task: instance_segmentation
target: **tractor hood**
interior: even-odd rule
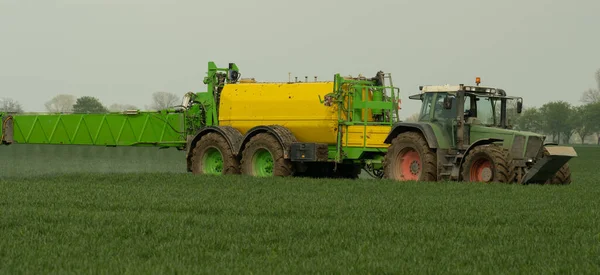
[[[470,139],[471,143],[481,139],[485,139],[494,138],[503,140],[502,144],[504,148],[511,150],[514,155],[527,159],[534,158],[540,153],[540,150],[543,146],[546,136],[537,133],[526,131],[521,131],[509,129],[505,129],[494,127],[490,127],[482,125],[471,125],[470,130]]]
[[[471,132],[478,133],[484,133],[487,135],[498,135],[506,137],[513,136],[534,136],[540,138],[545,139],[545,135],[540,134],[538,133],[527,131],[521,131],[509,129],[504,129],[496,127],[490,127],[482,125],[471,125]]]

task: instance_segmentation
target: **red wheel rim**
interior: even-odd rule
[[[396,172],[400,175],[399,180],[407,181],[410,180],[418,180],[421,173],[422,167],[420,157],[417,151],[413,149],[407,148],[400,153],[397,158],[398,164],[399,164],[396,168]]]
[[[490,161],[486,159],[480,159],[476,161],[475,161],[471,167],[470,170],[470,177],[472,181],[487,182],[491,181],[492,177],[492,174],[491,161]]]

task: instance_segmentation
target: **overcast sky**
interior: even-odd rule
[[[582,91],[596,86],[593,73],[600,68],[600,1],[513,0],[495,1],[470,0],[438,1],[404,1],[398,0],[358,1],[305,0],[301,1],[267,0],[192,1],[124,0],[80,0],[76,1],[28,0],[0,0],[0,97],[9,97],[19,101],[27,111],[44,111],[44,103],[59,93],[96,96],[107,106],[113,103],[133,104],[141,108],[150,104],[151,94],[156,91],[168,91],[182,96],[187,91],[204,91],[203,79],[207,61],[213,60],[224,67],[229,62],[237,62],[243,77],[253,77],[260,81],[287,81],[289,72],[300,78],[318,76],[320,80],[331,79],[335,73],[373,76],[379,69],[393,74],[395,86],[400,87],[404,105],[403,118],[418,111],[419,101],[408,101],[408,95],[417,93],[419,84],[473,83],[476,76],[481,76],[483,85],[504,87],[509,94],[523,96],[526,105],[538,106],[548,101],[563,100],[578,105]]]

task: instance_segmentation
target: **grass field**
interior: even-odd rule
[[[260,179],[243,177],[197,177],[185,173],[183,153],[172,150],[133,148],[22,146],[0,147],[0,191],[0,272],[9,274],[34,273],[371,273],[600,273],[600,190],[599,147],[577,147],[580,157],[572,161],[574,183],[569,186],[542,186],[492,185],[457,183],[401,183],[373,180]]]

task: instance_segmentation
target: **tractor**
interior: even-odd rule
[[[521,97],[508,96],[504,89],[480,86],[479,76],[475,85],[445,85],[419,86],[420,93],[411,95],[410,100],[421,100],[421,109],[416,122],[399,122],[394,124],[385,142],[389,146],[383,163],[385,178],[403,181],[453,181],[531,184],[571,184],[571,173],[568,161],[577,155],[574,148],[546,142],[546,137],[537,133],[515,130],[511,123],[511,116],[522,113],[523,101]]]

